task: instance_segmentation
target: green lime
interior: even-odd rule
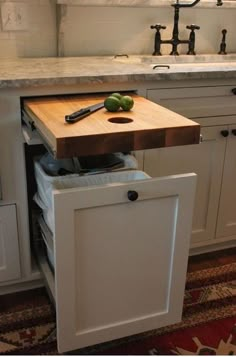
[[[113,92],[110,96],[116,97],[117,99],[121,100],[122,96],[120,93],[116,92],[114,94]]]
[[[128,111],[131,110],[134,105],[134,101],[133,98],[127,95],[125,96],[123,96],[120,101],[120,105],[124,111]]]
[[[120,100],[117,98],[113,96],[110,96],[105,99],[104,104],[105,109],[107,109],[107,111],[114,112],[118,111],[120,107]]]

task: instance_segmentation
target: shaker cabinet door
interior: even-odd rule
[[[225,138],[221,135],[221,131],[228,128],[223,126],[216,126],[214,127],[205,127],[201,129],[203,140],[202,144],[183,147],[183,146],[165,149],[165,148],[150,150],[145,151],[144,160],[144,169],[146,173],[153,177],[158,177],[176,174],[181,174],[189,172],[193,172],[197,174],[197,187],[196,191],[194,213],[193,217],[192,238],[192,245],[206,242],[214,239],[221,185],[221,180],[222,176],[225,150],[227,138]]]
[[[196,174],[184,175],[109,184],[98,186],[59,190],[54,191],[55,238],[54,242],[55,258],[55,279],[58,345],[60,352],[68,351],[157,328],[177,322],[181,320],[192,216],[196,179]]]
[[[236,181],[236,125],[230,125],[229,128],[229,135],[227,138],[227,144],[225,154],[224,170],[222,180],[222,186],[220,200],[218,217],[218,221],[216,233],[216,237],[219,238],[234,236],[236,235],[236,189],[235,185]]]
[[[18,238],[16,216],[16,209],[15,205],[6,205],[4,206],[0,206],[0,282],[5,282],[9,280],[18,279],[20,276],[20,266],[19,253]]]

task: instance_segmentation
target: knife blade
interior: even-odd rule
[[[65,116],[65,121],[68,123],[72,124],[84,118],[94,112],[104,107],[104,102],[103,102],[83,108],[78,111],[75,112]]]

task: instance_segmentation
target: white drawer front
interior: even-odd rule
[[[55,272],[58,343],[60,352],[71,350],[156,328],[179,321],[181,317],[189,245],[196,178],[195,174],[184,175],[111,184],[54,191],[55,238],[54,242],[55,252]],[[138,192],[138,200],[130,201],[127,195],[128,191]]]
[[[234,115],[236,112],[236,97],[231,90],[236,87],[230,86],[207,87],[185,88],[154,89],[147,90],[147,98],[165,107],[189,118],[194,118],[207,116],[230,115]]]

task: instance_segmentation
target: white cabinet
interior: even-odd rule
[[[190,173],[159,178],[151,178],[142,172],[124,170],[124,171],[97,175],[53,178],[43,174],[45,182],[52,185],[52,190],[47,191],[46,196],[52,201],[49,205],[52,224],[51,228],[53,237],[45,239],[48,251],[50,250],[49,264],[53,265],[54,275],[48,269],[45,258],[40,259],[41,268],[47,280],[47,284],[55,300],[57,320],[57,338],[59,351],[64,352],[146,331],[175,323],[181,320],[189,247],[196,182],[196,174]],[[44,139],[55,156],[70,157],[69,152],[78,154],[86,149],[87,155],[95,155],[97,150],[110,152],[117,148],[116,143],[128,150],[145,149],[155,146],[176,145],[199,142],[199,125],[154,104],[140,97],[140,112],[137,99],[136,110],[132,112],[132,122],[136,122],[137,130],[127,125],[134,125],[126,121],[113,128],[107,119],[109,131],[102,135],[97,135],[97,129],[92,121],[90,139],[94,146],[87,144],[88,136],[87,131],[81,129],[83,125],[87,125],[91,116],[79,126],[69,127],[75,133],[58,145],[59,140],[46,140],[55,130],[55,120],[48,120],[53,123],[53,128],[46,128]],[[34,97],[33,102],[34,112],[32,117],[32,104],[26,99],[25,106],[29,119],[33,117],[36,129],[42,136],[41,121],[41,113]],[[103,128],[107,115],[106,111],[98,122]],[[54,112],[50,106],[46,117],[51,119]],[[59,129],[63,120],[63,135],[64,133],[64,114],[59,117]],[[50,235],[49,227],[44,231],[41,224],[42,235]],[[45,216],[47,209],[42,203],[42,213],[47,223]],[[45,106],[45,99],[40,98],[40,102]],[[162,121],[167,116],[168,125]],[[37,162],[34,170],[37,178]],[[160,117],[161,121],[156,122],[155,117]],[[63,108],[67,101],[63,97]],[[58,101],[51,101],[58,107]],[[50,146],[51,141],[56,145]],[[66,106],[65,113],[69,111]],[[152,125],[147,124],[153,120]]]
[[[15,205],[7,205],[3,206],[0,206],[0,282],[5,282],[11,280],[20,278],[20,264],[19,253],[18,238],[16,218],[16,209]]]
[[[197,187],[196,191],[192,233],[192,243],[195,243],[214,239],[215,234],[216,222],[222,175],[226,142],[225,138],[219,133],[228,127],[225,126],[209,127],[202,128],[201,133],[204,141],[198,145],[183,146],[170,148],[165,148],[150,150],[145,152],[144,167],[145,172],[154,177],[193,172],[197,174]]]
[[[116,182],[94,186],[55,190],[53,194],[54,219],[55,289],[55,295],[57,318],[57,335],[59,351],[63,352],[153,329],[177,322],[181,320],[191,225],[196,179],[196,175],[190,174],[153,179],[149,178],[121,182],[122,173],[118,173]],[[132,201],[129,197],[129,192],[137,192],[136,200]]]
[[[156,89],[148,90],[148,98],[177,112],[195,120],[202,125],[201,131],[203,142],[199,145],[175,147],[168,149],[164,148],[146,151],[144,155],[144,170],[154,177],[159,177],[164,175],[179,174],[187,172],[195,172],[198,176],[193,222],[191,247],[195,248],[219,244],[236,239],[236,193],[235,189],[236,173],[236,163],[235,159],[236,145],[236,124],[228,125],[236,121],[236,101],[232,91],[232,86],[204,87],[193,88]]]
[[[0,178],[0,200],[2,200],[2,189],[1,180],[1,176]]]
[[[236,114],[236,103],[235,96],[232,91],[236,86],[228,85],[220,85],[216,86],[210,85],[203,85],[199,84],[195,87],[190,83],[185,87],[178,87],[178,84],[172,82],[171,87],[164,89],[151,89],[147,90],[147,98],[159,104],[180,114],[184,115],[188,118],[200,118],[217,116],[234,115]]]
[[[25,165],[24,146],[22,141],[21,126],[21,120],[20,95],[8,88],[5,89],[1,88],[0,95],[0,174],[2,194],[0,203],[2,232],[1,230],[0,255],[0,263],[1,267],[0,274],[0,294],[5,294],[17,291],[19,289],[38,286],[40,275],[36,270],[31,258],[29,230],[27,192]],[[19,254],[20,256],[20,264],[19,261]]]
[[[220,199],[216,235],[217,238],[221,238],[229,236],[236,236],[236,186],[235,188],[236,179],[236,125],[230,125],[227,129],[229,133],[227,140],[225,156],[224,169],[222,179],[222,183]]]
[[[46,267],[46,261],[40,258],[41,267],[47,280],[47,284],[55,300],[57,320],[57,338],[59,351],[64,352],[142,332],[181,321],[194,198],[196,183],[196,175],[190,173],[153,179],[144,173],[134,170],[86,176],[81,177],[78,173],[71,177],[52,178],[46,172],[42,173],[36,161],[35,166],[35,174],[38,186],[38,203],[42,209],[42,214],[48,226],[45,231],[41,223],[41,228],[47,248],[49,261],[55,273],[54,279]],[[116,113],[116,122],[110,125],[113,114],[104,111],[98,112],[64,131],[64,113],[70,112],[70,97],[52,98],[50,106],[48,98],[25,99],[26,123],[33,118],[36,130],[43,136],[42,122],[53,122],[53,127],[48,126],[44,133],[44,139],[49,137],[47,144],[55,156],[69,158],[71,154],[90,156],[115,151],[119,147],[127,150],[145,149],[155,146],[174,145],[199,142],[199,125],[136,95],[135,100],[135,110],[129,113],[130,121],[123,121],[123,113]],[[51,139],[61,126],[63,121],[63,135],[67,134],[67,139]],[[53,118],[55,105],[63,107],[62,115],[57,115],[58,128]],[[76,100],[76,107],[81,106],[81,97],[77,95]],[[53,233],[53,238],[48,238],[49,227]],[[44,183],[51,187],[46,190],[42,188]],[[118,120],[122,116],[122,129]],[[89,102],[93,102],[94,98],[89,95]],[[46,119],[44,109],[46,104],[47,110]],[[92,120],[96,118],[97,128]],[[156,117],[161,118],[157,123]]]

